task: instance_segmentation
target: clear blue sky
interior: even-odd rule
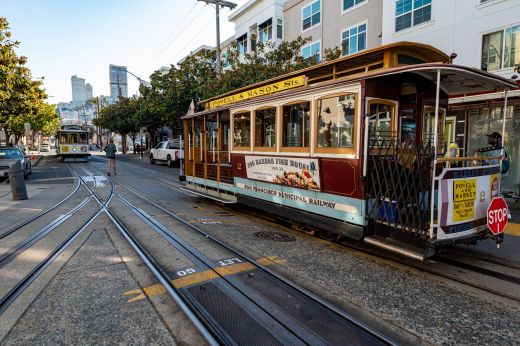
[[[34,78],[45,77],[44,86],[51,97],[48,102],[56,103],[70,101],[72,97],[70,77],[75,74],[92,84],[94,95],[109,95],[108,64],[126,65],[130,71],[146,80],[155,69],[175,63],[200,45],[215,45],[215,7],[193,0],[30,0],[0,0],[0,16],[6,17],[9,22],[13,38],[21,42],[18,53],[27,56]],[[221,13],[221,38],[225,39],[234,33],[234,25],[226,20],[231,10],[225,8]],[[136,92],[138,83],[133,77],[129,76],[129,95]],[[235,0],[240,7],[247,0]]]

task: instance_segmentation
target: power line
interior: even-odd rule
[[[159,56],[169,47],[170,47],[172,43],[176,41],[182,34],[193,22],[203,12],[204,8],[202,7],[192,19],[179,31],[178,30],[182,25],[189,17],[190,14],[193,10],[198,4],[196,1],[193,6],[188,12],[184,18],[175,28],[161,44],[158,49],[156,49],[155,53],[150,56],[139,68],[139,69],[155,60]]]
[[[217,73],[220,73],[221,69],[220,54],[220,16],[219,12],[221,7],[223,8],[227,7],[233,10],[237,5],[231,2],[222,0],[196,0],[201,1],[207,4],[214,4],[216,11],[216,55]]]

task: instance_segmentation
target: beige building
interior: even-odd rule
[[[310,36],[313,40],[302,49],[302,56],[306,57],[316,55],[321,60],[324,49],[338,47],[342,49],[344,55],[352,54],[361,51],[381,46],[382,16],[383,0],[286,0],[284,6],[285,31],[284,40],[289,41],[293,40],[299,36],[305,37]]]

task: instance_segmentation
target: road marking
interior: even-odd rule
[[[249,271],[255,269],[255,265],[249,262],[245,262],[214,268],[214,270],[208,270],[171,280],[172,284],[178,289],[183,287],[216,279],[222,276],[226,276]],[[166,293],[166,290],[162,284],[155,284],[141,289],[130,290],[122,294],[126,296],[133,296],[127,302],[133,302],[141,300],[147,297],[151,297]],[[278,264],[287,262],[286,260],[278,259],[277,255],[257,259],[258,263],[265,266]]]
[[[514,223],[509,222],[506,227],[505,229],[505,233],[511,235],[516,236],[520,236],[520,224]]]

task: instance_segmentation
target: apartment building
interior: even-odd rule
[[[516,0],[383,0],[382,43],[386,44],[401,41],[412,41],[431,45],[449,54],[454,52],[457,56],[452,63],[480,69],[494,73],[509,79],[519,73],[513,70],[520,62],[520,1]],[[520,91],[513,90],[507,93],[507,107],[504,107],[505,96],[504,91],[482,95],[464,95],[450,99],[447,123],[456,123],[455,129],[447,140],[453,141],[457,135],[465,138],[465,155],[472,155],[475,150],[487,146],[487,135],[495,131],[502,134],[504,108],[506,108],[506,126],[503,140],[511,162],[509,173],[503,182],[502,191],[515,191],[519,194],[520,174]]]
[[[343,55],[351,54],[377,47],[381,45],[382,19],[382,0],[287,0],[284,5],[285,29],[285,40],[290,41],[300,36],[305,37],[311,37],[311,41],[302,50],[302,56],[307,57],[316,55],[320,61],[325,49],[341,48]]]
[[[284,0],[251,0],[238,8],[229,15],[228,20],[235,24],[235,38],[239,55],[243,55],[246,53],[255,51],[258,42],[263,43],[270,41],[277,43],[281,42],[284,38]]]

